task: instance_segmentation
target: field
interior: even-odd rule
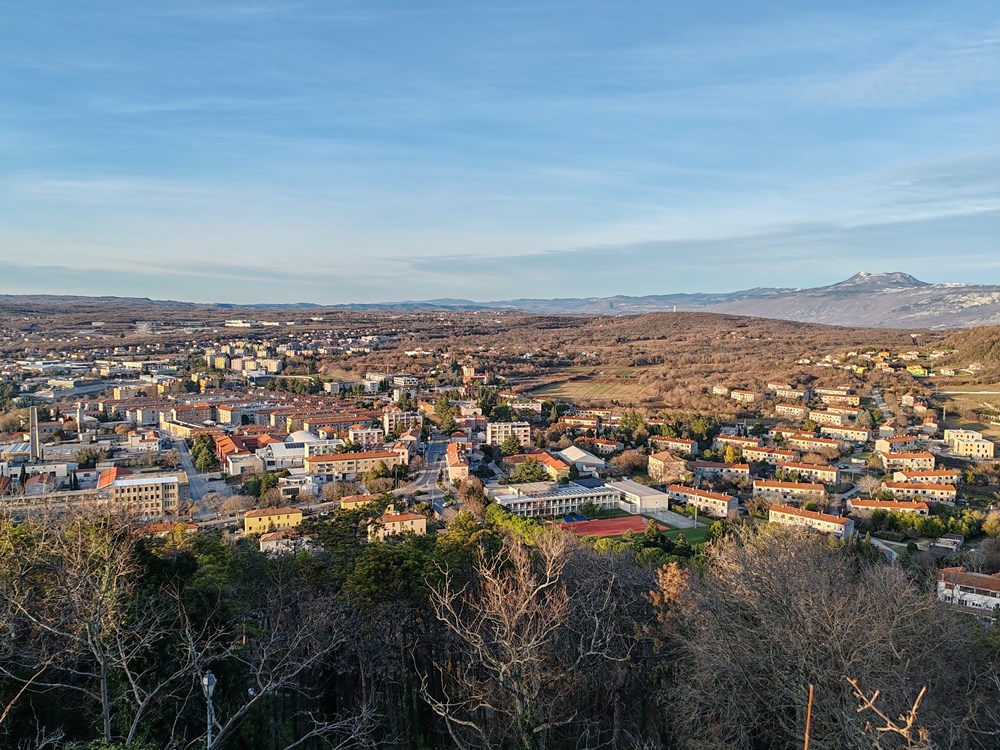
[[[589,367],[567,367],[561,371],[570,376],[567,380],[546,384],[531,391],[531,396],[552,400],[560,399],[580,403],[606,403],[615,402],[626,405],[648,402],[653,399],[654,394],[647,383],[638,381],[636,377],[644,369],[631,367],[599,369]]]
[[[946,386],[935,394],[944,399],[948,414],[945,427],[952,428],[972,429],[983,432],[985,437],[995,440],[1000,440],[1000,426],[988,422],[970,421],[959,417],[957,413],[987,408],[996,410],[1000,414],[1000,384],[972,384],[968,385]]]

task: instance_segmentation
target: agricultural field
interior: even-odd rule
[[[1000,424],[993,424],[988,421],[972,421],[958,415],[974,411],[994,410],[1000,416],[1000,384],[969,384],[971,385],[948,386],[935,393],[947,409],[948,415],[945,426],[949,428],[960,428],[981,431],[987,439],[1000,440]]]
[[[565,400],[577,403],[606,403],[615,402],[622,405],[649,403],[655,399],[655,394],[648,382],[640,382],[636,376],[645,370],[632,367],[616,368],[568,367],[562,371],[571,377],[565,380],[546,384],[531,391],[529,395],[550,400]]]

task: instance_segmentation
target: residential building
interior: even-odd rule
[[[939,484],[946,484],[957,485],[960,479],[959,471],[952,469],[936,469],[938,470],[920,471],[896,471],[893,475],[893,482]]]
[[[880,454],[884,467],[887,471],[906,470],[904,471],[923,470],[931,470],[935,468],[935,459],[934,455],[928,452],[914,452],[912,453],[898,453],[890,454],[884,453]]]
[[[882,454],[903,453],[912,452],[920,446],[920,439],[914,436],[900,436],[898,437],[891,437],[879,438],[875,443],[875,451]]]
[[[649,455],[647,462],[647,472],[653,481],[659,483],[670,483],[681,479],[687,471],[686,462],[668,451],[663,451]]]
[[[862,443],[867,442],[871,439],[871,434],[870,430],[864,428],[849,426],[831,426],[825,425],[820,427],[820,432],[822,437],[848,442]]]
[[[918,515],[925,516],[929,514],[929,507],[926,502],[918,501],[892,501],[869,499],[857,497],[847,499],[848,512],[866,517],[876,510],[883,510],[888,512],[905,513],[913,513]]]
[[[529,422],[489,422],[486,427],[486,444],[493,446],[499,445],[507,438],[512,435],[516,437],[522,446],[526,447],[531,444],[531,430]]]
[[[381,540],[393,535],[411,533],[417,535],[427,535],[427,517],[421,514],[413,513],[388,513],[380,516],[370,530],[370,536]]]
[[[384,431],[386,435],[397,434],[416,428],[418,430],[422,428],[424,418],[423,414],[418,411],[404,411],[396,407],[390,407],[383,412],[382,421]]]
[[[900,482],[884,482],[882,487],[897,496],[906,498],[919,497],[942,502],[954,502],[957,497],[957,490],[954,485],[946,484],[914,483]]]
[[[964,567],[951,567],[940,570],[938,578],[937,596],[940,601],[974,610],[982,610],[990,612],[1000,609],[1000,573],[991,575],[967,571]]]
[[[825,503],[827,494],[824,484],[804,482],[792,482],[771,480],[755,479],[753,486],[753,495],[764,499],[772,503],[783,503],[794,502],[803,503],[810,501]]]
[[[448,480],[453,483],[468,478],[469,474],[469,465],[466,451],[463,449],[466,445],[455,442],[452,442],[447,445],[446,461]]]
[[[810,511],[779,504],[770,506],[768,520],[772,523],[783,525],[808,528],[823,533],[831,534],[839,538],[848,539],[854,537],[854,523],[852,519],[818,512]]]
[[[829,484],[837,484],[839,477],[839,471],[837,466],[821,465],[810,464],[795,462],[779,462],[777,465],[778,469],[783,469],[787,472],[794,472],[800,479],[807,480]]]
[[[127,470],[116,467],[100,473],[97,484],[98,496],[129,508],[142,517],[155,517],[178,514],[189,498],[188,475],[183,471],[163,473],[133,474]]]
[[[803,434],[798,434],[786,436],[785,441],[787,446],[804,452],[821,451],[835,451],[839,452],[840,444],[838,440],[823,438],[817,438],[807,433]]]
[[[760,395],[754,392],[745,390],[735,389],[729,393],[730,398],[742,404],[752,404],[760,399]]]
[[[990,459],[994,458],[995,447],[994,443],[981,437],[977,438],[956,438],[951,441],[951,449],[954,454],[960,456],[978,459]]]
[[[738,511],[738,502],[736,498],[727,494],[674,484],[668,487],[667,492],[668,497],[673,501],[696,507],[699,513],[715,518],[734,518]]]
[[[775,404],[774,410],[776,415],[801,420],[806,418],[809,413],[809,409],[804,406],[794,404],[782,403]]]
[[[750,466],[746,463],[729,463],[694,460],[687,463],[690,469],[698,477],[714,479],[720,478],[729,480],[750,479]]]
[[[396,466],[402,466],[408,463],[401,452],[391,451],[369,451],[307,456],[304,460],[304,467],[307,474],[314,475],[324,482],[346,479],[353,479],[367,472],[377,469],[383,464],[390,469]]]
[[[613,454],[617,451],[622,450],[624,446],[620,441],[598,438],[588,438],[586,442],[593,452],[602,456],[608,456]],[[656,438],[650,438],[651,443]]]
[[[259,548],[262,553],[275,554],[295,553],[310,547],[311,537],[302,533],[297,529],[282,529],[275,531],[264,533],[259,537]]]
[[[244,517],[244,534],[248,535],[298,527],[302,523],[303,514],[301,510],[286,506],[284,507],[273,507],[256,509],[247,511]]]
[[[820,425],[841,426],[845,425],[848,421],[846,415],[836,412],[824,410],[813,409],[809,411],[809,418],[813,421]]]
[[[799,457],[798,451],[765,447],[757,448],[743,448],[742,451],[744,459],[755,462],[760,462],[772,464],[776,464],[782,461],[796,461]]]
[[[679,438],[663,437],[649,437],[649,442],[655,449],[660,450],[670,451],[681,456],[688,455],[694,456],[698,454],[698,445],[696,441]]]
[[[755,448],[760,447],[762,443],[759,438],[723,434],[717,436],[713,442],[714,448],[718,450],[727,446],[732,446],[741,450],[748,448]]]

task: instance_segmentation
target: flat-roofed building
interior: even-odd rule
[[[494,487],[490,487],[490,494],[498,504],[515,514],[534,518],[555,517],[578,513],[583,504],[592,503],[603,509],[621,508],[621,494],[617,491],[605,487],[589,488],[571,482],[564,484],[549,482],[537,482]]]
[[[382,463],[390,469],[396,466],[404,466],[407,462],[403,452],[391,451],[369,451],[307,456],[303,462],[306,473],[318,477],[320,481],[326,482],[342,479],[352,479],[367,472],[377,469]]]
[[[529,422],[489,422],[486,427],[486,444],[493,446],[498,446],[506,439],[512,435],[516,437],[522,447],[526,447],[530,445],[531,441],[531,430]]]

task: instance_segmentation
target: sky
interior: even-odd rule
[[[1000,2],[914,3],[846,0],[836,3],[692,0],[283,0],[33,0],[0,0],[0,293],[104,294],[198,301],[351,303],[416,299],[602,296],[826,285],[863,271],[905,271],[929,282],[1000,283]]]

